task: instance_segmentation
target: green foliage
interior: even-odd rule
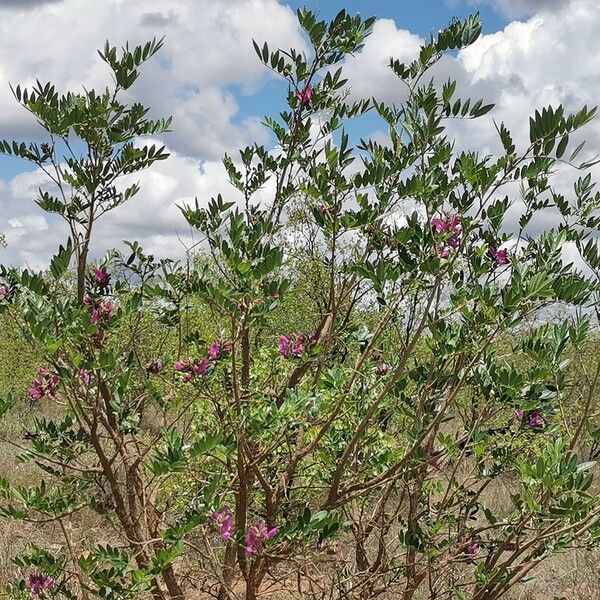
[[[221,195],[180,207],[186,222],[202,234],[206,250],[186,263],[152,257],[133,241],[125,254],[114,251],[92,268],[88,261],[96,219],[136,196],[138,185],[121,190],[118,179],[168,157],[163,147],[143,146],[138,137],[167,131],[170,120],[148,120],[145,107],[121,104],[117,96],[136,82],[140,67],[160,49],[162,40],[119,52],[108,44],[100,55],[115,75],[113,90],[59,96],[50,84],[14,89],[16,100],[34,114],[49,135],[49,143],[2,142],[0,149],[46,169],[58,192],[39,191],[38,206],[67,220],[71,234],[52,259],[49,274],[1,267],[0,316],[30,344],[38,375],[27,365],[32,408],[47,402],[58,408],[52,415],[34,415],[17,459],[36,465],[41,477],[28,485],[0,479],[0,514],[12,520],[59,523],[68,553],[55,557],[39,547],[16,560],[23,576],[9,585],[8,593],[24,596],[33,567],[49,577],[44,594],[61,597],[182,599],[189,584],[225,600],[240,586],[248,600],[256,600],[276,576],[332,598],[375,597],[384,591],[409,599],[427,588],[434,596],[494,600],[522,581],[545,558],[581,544],[595,545],[600,507],[593,492],[599,430],[595,420],[600,365],[585,350],[597,335],[599,256],[596,239],[600,198],[588,173],[576,179],[571,197],[555,193],[550,180],[559,161],[585,172],[593,163],[573,164],[582,146],[570,149],[571,134],[591,121],[595,108],[566,114],[562,107],[538,109],[530,121],[530,145],[520,154],[504,123],[496,126],[503,150],[497,157],[456,150],[446,130],[447,119],[483,119],[493,106],[461,95],[454,80],[438,85],[428,75],[444,54],[472,45],[482,31],[478,15],[454,22],[428,41],[410,65],[392,59],[389,65],[408,91],[404,101],[389,105],[372,98],[348,104],[342,61],[361,49],[375,21],[341,11],[330,24],[304,9],[297,16],[312,48],[308,54],[253,44],[261,61],[288,82],[288,108],[264,123],[275,134],[276,148],[250,145],[222,162],[241,201]],[[115,541],[90,540],[87,549],[73,544],[65,524],[94,511],[111,526]],[[353,146],[347,123],[370,110],[378,115],[389,133],[389,145],[366,139]],[[5,416],[24,393],[20,373],[1,397],[0,413]],[[524,207],[517,224],[511,222],[509,187],[519,183]],[[529,222],[547,210],[555,210],[555,224],[532,236]],[[584,272],[562,259],[566,243],[577,250],[590,269]],[[504,505],[495,504],[488,490],[511,489]],[[269,181],[275,190],[268,202],[257,195]],[[72,152],[74,138],[87,149],[80,156]]]

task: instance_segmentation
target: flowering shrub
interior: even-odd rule
[[[1,151],[24,158],[53,174],[50,191],[40,191],[39,206],[67,220],[72,235],[52,260],[49,274],[2,267],[0,310],[39,346],[45,359],[29,395],[57,404],[57,419],[37,418],[20,449],[44,474],[28,488],[0,478],[1,514],[6,518],[58,523],[65,539],[61,551],[53,554],[35,544],[15,561],[23,575],[7,587],[14,596],[180,599],[202,593],[219,599],[260,598],[274,586],[297,598],[373,598],[385,593],[406,600],[418,597],[494,600],[527,578],[543,560],[570,547],[595,544],[600,534],[600,506],[591,490],[595,467],[587,457],[598,436],[594,423],[600,366],[584,363],[581,350],[594,326],[600,260],[595,239],[600,201],[588,174],[576,180],[573,199],[554,191],[550,180],[558,160],[585,171],[591,165],[573,163],[581,147],[567,154],[573,134],[591,120],[595,111],[545,108],[530,119],[530,144],[519,153],[506,127],[497,125],[503,151],[497,157],[457,151],[445,125],[448,118],[482,119],[493,106],[456,96],[456,83],[427,83],[429,71],[445,54],[472,44],[482,31],[477,17],[454,22],[423,47],[413,63],[389,63],[408,94],[394,106],[369,99],[348,103],[343,58],[359,51],[375,20],[341,13],[329,24],[302,10],[298,18],[314,51],[309,55],[254,45],[260,59],[287,82],[289,110],[264,120],[276,139],[276,147],[249,146],[223,163],[241,199],[218,197],[182,209],[184,219],[203,234],[208,252],[186,265],[149,256],[133,241],[126,255],[114,251],[96,269],[88,262],[96,219],[136,196],[138,185],[123,188],[120,179],[167,157],[164,149],[142,144],[141,138],[168,130],[169,120],[149,120],[145,108],[118,100],[161,44],[156,42],[119,53],[108,44],[100,55],[114,73],[115,90],[59,96],[51,85],[15,90],[16,99],[38,118],[52,139],[86,151],[79,157],[60,157],[57,144],[0,143]],[[97,511],[114,537],[108,545],[92,538],[81,548],[65,525],[83,511]],[[379,115],[389,134],[389,144],[364,139],[353,148],[344,124],[370,111]],[[519,181],[524,204],[517,224],[511,221],[507,190]],[[559,225],[534,234],[527,228],[537,213],[553,210]],[[72,264],[75,274],[74,290],[58,297],[55,290]],[[585,272],[561,259],[566,243],[586,266]],[[162,340],[152,347],[141,333],[151,328]],[[272,200],[260,203],[255,193],[269,185]],[[4,415],[19,398],[7,396],[0,403]],[[309,298],[301,320],[297,316],[300,293]],[[507,486],[511,491],[499,506],[494,497]],[[549,319],[552,307],[562,308],[559,319]]]

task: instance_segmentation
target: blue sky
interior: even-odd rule
[[[464,0],[356,0],[313,0],[308,2],[298,1],[285,3],[293,9],[307,8],[318,14],[321,19],[332,20],[340,10],[344,9],[352,15],[358,13],[365,18],[375,16],[379,19],[391,19],[400,27],[408,30],[425,39],[430,35],[451,22],[454,17],[465,18],[476,12],[480,12],[484,33],[493,33],[502,29],[510,22],[500,11],[487,4],[476,5]],[[258,92],[244,95],[239,88],[231,86],[227,89],[233,94],[240,94],[240,111],[237,117],[237,123],[252,115],[274,114],[285,107],[283,100],[284,87],[279,80],[268,80]],[[377,118],[372,115],[367,115],[352,122],[350,134],[356,139],[366,136],[377,127]]]
[[[106,217],[98,231],[98,251],[120,245],[123,239],[138,239],[147,250],[159,255],[182,253],[181,239],[191,239],[177,207],[197,197],[200,203],[219,193],[234,194],[225,177],[220,159],[226,152],[236,157],[238,148],[254,142],[270,144],[261,118],[283,108],[285,87],[263,68],[253,51],[251,40],[268,40],[270,47],[302,48],[305,42],[294,15],[297,8],[305,5],[329,20],[341,9],[379,18],[361,53],[347,60],[343,68],[353,97],[399,102],[402,88],[387,67],[390,56],[408,61],[418,52],[420,41],[450,22],[453,16],[463,17],[480,10],[484,35],[473,46],[442,61],[436,76],[457,79],[461,96],[477,97],[497,104],[490,116],[473,126],[453,125],[449,131],[458,145],[492,153],[498,140],[493,121],[504,121],[512,130],[517,142],[526,140],[528,115],[537,107],[562,102],[568,109],[597,104],[600,97],[600,45],[598,0],[310,0],[306,2],[271,0],[29,0],[25,3],[0,1],[0,138],[29,140],[39,135],[39,127],[14,101],[8,83],[30,85],[36,79],[53,82],[62,91],[105,87],[108,82],[107,70],[95,52],[107,38],[118,46],[128,40],[134,44],[165,35],[166,42],[159,59],[147,64],[131,96],[149,106],[155,116],[173,115],[173,131],[164,138],[172,157],[139,177],[142,192],[135,200]],[[9,248],[0,250],[0,262],[42,268],[65,235],[65,230],[38,209],[34,201],[38,188],[46,182],[44,174],[15,159],[0,157],[0,231],[6,235]],[[383,135],[383,126],[373,114],[349,126],[351,136]],[[588,129],[588,155],[600,152],[600,128],[597,123]],[[262,192],[268,202],[270,190],[267,185]]]
[[[364,16],[374,16],[393,19],[397,25],[425,37],[431,30],[435,31],[450,21],[454,16],[465,17],[477,11],[481,13],[485,28],[485,32],[492,32],[500,29],[509,21],[489,5],[474,5],[463,0],[448,1],[448,0],[349,0],[343,2],[336,0],[313,0],[309,2],[288,2],[290,6],[295,9],[305,6],[319,13],[323,18],[330,19],[334,17],[339,10],[344,9],[351,13],[359,13]]]

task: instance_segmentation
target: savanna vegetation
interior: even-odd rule
[[[304,9],[297,14],[313,52],[307,54],[255,44],[259,59],[287,83],[286,110],[263,121],[273,135],[273,147],[250,146],[223,161],[233,187],[182,208],[182,216],[203,241],[184,261],[152,257],[134,241],[99,260],[94,237],[96,222],[142,192],[131,176],[168,157],[166,149],[144,139],[168,132],[170,119],[151,119],[147,108],[121,100],[163,42],[118,50],[109,44],[99,53],[115,79],[111,89],[59,94],[51,84],[14,88],[15,99],[38,120],[45,136],[44,143],[1,141],[0,151],[31,162],[49,178],[36,200],[40,210],[67,224],[68,235],[45,273],[7,266],[0,268],[0,581],[8,598],[123,599],[403,599],[592,598],[600,525],[596,459],[600,434],[598,403],[598,231],[600,199],[585,163],[579,162],[581,130],[594,117],[595,109],[532,108],[529,143],[519,149],[504,124],[496,124],[502,151],[492,156],[457,149],[446,127],[450,119],[493,119],[493,107],[449,81],[432,81],[431,70],[445,55],[472,44],[482,32],[478,16],[453,22],[430,40],[411,64],[389,61],[400,90],[397,104],[349,100],[343,71],[344,57],[360,50],[375,21],[342,12],[329,24]],[[387,144],[368,139],[351,142],[348,123],[368,112],[378,115],[390,138]],[[574,180],[570,195],[559,194],[552,183],[559,165]]]

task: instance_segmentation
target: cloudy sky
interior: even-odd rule
[[[114,44],[137,43],[165,35],[166,43],[158,58],[146,66],[132,96],[150,106],[155,116],[173,115],[173,131],[163,138],[173,156],[139,177],[142,191],[134,201],[108,216],[98,232],[100,249],[121,245],[122,239],[138,239],[149,251],[161,254],[181,254],[190,234],[176,206],[196,198],[201,202],[220,192],[231,194],[220,163],[220,156],[250,142],[271,143],[260,122],[263,115],[275,112],[282,106],[283,87],[260,66],[250,40],[268,40],[270,47],[305,47],[294,13],[303,4],[329,19],[341,9],[380,17],[362,52],[344,65],[355,96],[373,96],[392,102],[400,98],[401,86],[387,68],[388,58],[411,59],[425,36],[448,23],[452,17],[481,11],[485,35],[473,46],[442,63],[440,76],[456,78],[465,95],[478,96],[497,105],[490,117],[508,124],[524,143],[527,132],[527,117],[535,107],[561,103],[570,108],[600,103],[600,13],[596,0],[313,0],[287,2],[275,0],[25,0],[0,0],[0,137],[29,140],[40,134],[36,124],[12,97],[8,84],[29,85],[37,79],[54,82],[60,91],[103,86],[108,82],[107,69],[95,53],[108,37]],[[0,230],[7,237],[8,247],[0,250],[0,262],[42,268],[64,235],[63,229],[43,215],[33,201],[44,176],[14,158],[0,157]],[[492,118],[453,130],[458,143],[489,151],[496,147]],[[589,156],[600,152],[600,126],[597,122],[587,130]],[[355,124],[355,135],[378,135],[380,126],[373,117]]]

